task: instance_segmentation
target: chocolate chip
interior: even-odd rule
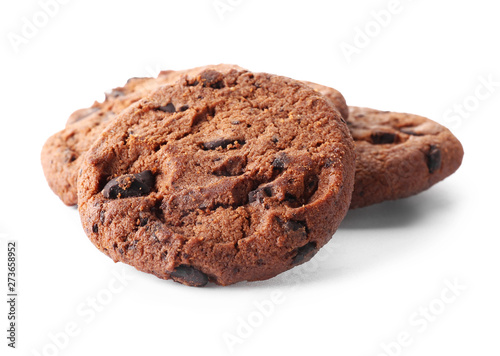
[[[67,164],[74,162],[78,157],[77,153],[69,149],[66,149],[64,152],[64,162]]]
[[[297,253],[293,259],[292,264],[296,265],[306,261],[313,257],[317,249],[316,243],[314,242],[310,242],[305,245],[297,249]]]
[[[303,197],[306,202],[314,195],[318,188],[319,179],[316,175],[312,175],[307,178],[305,185],[305,189],[304,192]]]
[[[270,185],[262,187],[263,192],[268,196],[269,196],[269,197],[273,195],[273,193],[272,186],[268,186]]]
[[[263,201],[263,195],[260,193],[259,195],[259,190],[249,191],[248,197],[249,203],[254,203],[252,202],[259,201],[261,204]]]
[[[430,148],[427,154],[427,164],[430,175],[431,174],[440,169],[441,165],[442,155],[441,156],[441,151],[438,147],[434,145],[430,145]]]
[[[245,156],[236,156],[234,157],[230,157],[226,159],[213,170],[213,174],[217,176],[236,176],[240,175],[244,173],[247,162]]]
[[[213,70],[204,70],[200,75],[200,77],[203,87],[210,87],[214,89],[220,89],[224,87],[223,76],[220,72]]]
[[[189,106],[187,105],[182,105],[179,109],[180,112],[183,112],[189,109]]]
[[[174,270],[171,274],[172,279],[177,282],[190,286],[200,287],[205,286],[208,282],[208,277],[207,275],[191,266],[185,265],[181,265]]]
[[[264,198],[273,196],[272,187],[268,185],[269,186],[260,187],[254,190],[249,192],[248,197],[249,204],[258,201],[256,202],[262,203],[264,202]]]
[[[287,156],[285,154],[281,154],[274,159],[272,163],[273,170],[276,170],[281,171],[286,168],[287,164],[289,160]]]
[[[387,144],[394,143],[396,140],[396,134],[388,132],[377,131],[377,132],[372,133],[370,137],[372,143],[375,144]]]
[[[286,222],[285,221],[284,227],[285,231],[294,231],[292,232],[298,231],[302,229],[304,229],[304,232],[306,232],[306,226],[304,222],[290,220]]]
[[[156,110],[162,111],[168,113],[172,113],[176,112],[175,106],[171,103],[166,104],[168,105],[158,107]]]
[[[245,140],[241,140],[229,139],[220,138],[215,140],[203,143],[203,148],[206,150],[214,150],[220,147],[224,149],[227,148],[228,145],[233,144],[236,142],[241,145],[245,144]]]
[[[92,229],[93,233],[98,233],[98,224],[94,224]]]
[[[148,223],[149,219],[147,218],[141,218],[143,217],[139,218],[139,226],[143,227],[144,226]]]
[[[111,180],[105,186],[102,192],[104,197],[108,199],[127,198],[148,195],[151,191],[155,182],[153,174],[150,170],[143,171],[145,172],[134,174],[126,174]]]
[[[416,133],[411,127],[404,127],[400,129],[401,132],[407,134],[407,135],[416,136],[422,136],[424,135],[420,133]]]

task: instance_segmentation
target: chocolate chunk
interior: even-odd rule
[[[64,152],[64,162],[67,164],[74,162],[78,157],[78,154],[75,152],[69,149],[66,149]]]
[[[430,145],[430,148],[427,154],[427,167],[428,165],[429,173],[431,174],[440,169],[441,165],[442,158],[441,151],[438,147],[434,145]]]
[[[411,127],[404,127],[400,129],[401,132],[407,134],[407,135],[416,136],[422,136],[424,135],[420,133],[416,133]]]
[[[308,179],[305,186],[304,198],[305,198],[307,202],[311,196],[313,196],[316,191],[318,187],[319,178],[315,175],[311,175],[313,176],[308,177]]]
[[[307,261],[313,257],[317,249],[316,243],[314,242],[310,242],[305,245],[297,249],[297,253],[293,259],[292,264],[296,265]]]
[[[372,143],[375,144],[388,144],[395,143],[397,137],[395,133],[377,131],[373,133],[372,133],[370,137]]]
[[[93,233],[98,233],[98,224],[94,224],[92,229]]]
[[[203,87],[210,87],[214,89],[220,89],[224,87],[223,76],[220,72],[213,70],[206,70],[200,74],[200,77]]]
[[[104,197],[109,199],[125,198],[143,196],[148,195],[151,191],[155,182],[154,176],[150,170],[143,171],[145,172],[134,174],[127,174],[113,179],[106,184],[102,192]]]
[[[298,201],[296,196],[292,194],[288,193],[285,193],[285,201],[286,201],[290,203],[296,203]]]
[[[298,231],[302,229],[306,232],[306,226],[304,222],[303,222],[291,220],[286,222],[285,223],[284,225],[285,231],[294,231],[292,232]]]
[[[262,203],[264,202],[264,198],[266,197],[270,197],[273,195],[272,188],[272,187],[268,185],[269,186],[260,187],[254,190],[249,192],[248,197],[249,204],[258,201],[256,202]]]
[[[168,105],[158,107],[156,110],[162,111],[168,113],[172,113],[176,112],[175,106],[171,103],[166,104]]]
[[[208,282],[208,276],[202,272],[198,270],[193,267],[186,265],[181,265],[174,270],[171,274],[172,279],[177,282],[190,286],[200,287],[205,286]]]
[[[377,131],[373,133],[372,133],[370,137],[372,143],[375,144],[388,144],[395,143],[397,137],[395,133]]]
[[[179,108],[179,112],[183,112],[187,110],[188,108],[189,110],[189,106],[187,105],[183,105]]]
[[[215,140],[203,143],[203,148],[206,150],[214,150],[220,147],[224,149],[227,148],[228,145],[233,144],[236,142],[241,145],[245,144],[245,140],[241,140],[229,139],[220,138]]]
[[[260,190],[256,189],[258,190],[251,191],[249,192],[248,197],[249,203],[253,203],[253,202],[257,201],[261,203],[263,202],[263,196]]]
[[[273,193],[272,186],[269,185],[267,186],[262,187],[263,192],[268,196],[269,196],[269,197],[273,195]]]
[[[289,160],[287,156],[285,154],[281,154],[274,159],[271,165],[272,165],[273,169],[276,170],[281,171],[286,168],[287,164]]]

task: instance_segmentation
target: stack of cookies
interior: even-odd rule
[[[250,281],[267,279],[307,261],[330,240],[349,209],[406,197],[421,192],[455,172],[461,164],[463,153],[462,145],[445,127],[420,116],[347,106],[344,98],[337,90],[316,84],[264,73],[254,73],[234,65],[215,65],[180,71],[162,71],[157,78],[133,78],[107,95],[105,101],[77,111],[70,116],[65,129],[49,138],[42,149],[42,165],[49,185],[66,205],[78,205],[83,228],[94,245],[113,260],[129,264],[141,271],[191,286],[202,286],[210,282],[227,285],[246,280]]]

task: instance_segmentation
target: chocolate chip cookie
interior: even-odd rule
[[[162,87],[123,111],[99,136],[85,156],[78,181],[79,212],[85,232],[96,246],[115,261],[125,262],[144,272],[192,286],[203,286],[209,281],[223,285],[244,281],[267,279],[308,260],[329,240],[348,210],[354,181],[354,145],[346,125],[340,115],[324,97],[300,82],[284,77],[238,70],[225,72],[209,69],[194,77],[184,77],[175,84]]]
[[[323,95],[328,98],[333,105],[340,113],[343,119],[347,120],[349,116],[349,108],[343,95],[337,90],[333,88],[307,81],[302,81],[307,85]]]
[[[404,198],[421,192],[454,173],[461,164],[464,152],[461,143],[448,129],[429,119],[416,115],[375,110],[366,108],[350,107],[350,116],[347,123],[356,145],[356,176],[351,208],[358,208],[386,201]]]
[[[233,69],[244,69],[236,65],[222,64],[217,65],[211,65],[176,71],[172,70],[165,70],[160,72],[157,78],[146,77],[140,78],[136,77],[130,78],[124,86],[115,88],[110,93],[106,93],[105,99],[102,103],[96,102],[89,108],[80,109],[71,114],[66,123],[67,127],[77,122],[90,118],[92,115],[97,116],[116,115],[133,103],[141,99],[152,90],[166,84],[173,83],[183,76],[191,76],[199,74],[203,70],[211,68],[223,72]]]
[[[67,205],[77,205],[77,192],[76,188],[77,176],[82,157],[99,134],[117,114],[135,102],[141,99],[154,89],[166,84],[173,83],[184,76],[192,77],[207,69],[213,69],[223,73],[233,69],[243,69],[235,65],[220,64],[179,71],[162,71],[157,78],[132,78],[122,87],[113,89],[102,103],[96,102],[89,108],[77,110],[69,117],[65,129],[55,134],[47,140],[42,150],[41,160],[46,179],[54,193]],[[346,120],[348,116],[348,107],[342,94],[333,88],[328,88],[328,97]]]
[[[425,190],[454,173],[460,167],[464,153],[461,143],[447,128],[427,118],[412,114],[400,113],[350,106],[347,124],[355,142],[356,154],[356,166],[355,185],[350,208],[359,208],[390,200],[394,200],[412,196]],[[337,94],[330,88],[316,83],[307,83],[312,87],[329,99],[334,104],[338,101]]]
[[[65,129],[53,135],[47,140],[42,149],[41,160],[43,169],[47,182],[56,195],[67,205],[77,205],[77,191],[76,187],[77,177],[83,154],[87,151],[96,138],[113,118],[124,109],[141,99],[152,90],[166,84],[173,83],[183,76],[190,76],[195,75],[207,68],[213,68],[222,72],[238,67],[234,65],[222,65],[207,66],[180,71],[161,71],[157,78],[130,78],[125,86],[113,89],[102,103],[95,102],[92,107],[75,111],[69,118]]]

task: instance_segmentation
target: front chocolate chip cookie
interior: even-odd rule
[[[184,76],[195,76],[207,68],[213,68],[223,72],[238,67],[234,65],[222,65],[207,66],[179,71],[161,71],[157,78],[130,78],[124,86],[113,89],[111,93],[106,95],[106,99],[102,103],[96,102],[92,107],[75,111],[69,118],[65,129],[51,136],[43,146],[41,157],[42,165],[45,176],[49,185],[56,195],[67,205],[77,205],[77,177],[84,154],[103,130],[119,113],[132,104],[140,100],[153,90],[158,89],[160,86],[173,83]],[[187,110],[188,106],[182,105],[176,108],[172,103],[166,103],[156,109],[168,113]]]
[[[235,65],[219,64],[178,71],[161,71],[157,78],[130,78],[124,86],[113,89],[102,103],[96,102],[89,108],[77,110],[69,117],[65,129],[55,134],[47,140],[43,147],[41,157],[42,165],[45,176],[49,185],[56,195],[67,205],[77,205],[77,176],[84,154],[113,118],[127,107],[143,98],[149,93],[163,85],[171,84],[183,77],[191,78],[196,77],[203,71],[203,77],[198,77],[202,86],[219,89],[223,84],[221,75],[231,69],[242,70],[242,68]],[[327,90],[328,97],[345,120],[348,116],[348,107],[342,94],[335,89],[323,87]],[[183,112],[190,107],[186,104],[175,105],[171,101],[154,109],[168,113]],[[207,149],[218,142],[207,142]],[[236,119],[232,125],[239,125]]]
[[[348,209],[354,181],[354,145],[347,127],[339,114],[324,97],[298,81],[268,74],[234,70],[224,73],[212,69],[191,77],[186,77],[175,84],[162,87],[122,112],[101,134],[85,156],[78,182],[79,211],[85,231],[95,245],[114,260],[127,263],[142,271],[191,286],[203,286],[209,281],[224,285],[246,280],[263,280],[274,276],[310,259],[332,236]]]

